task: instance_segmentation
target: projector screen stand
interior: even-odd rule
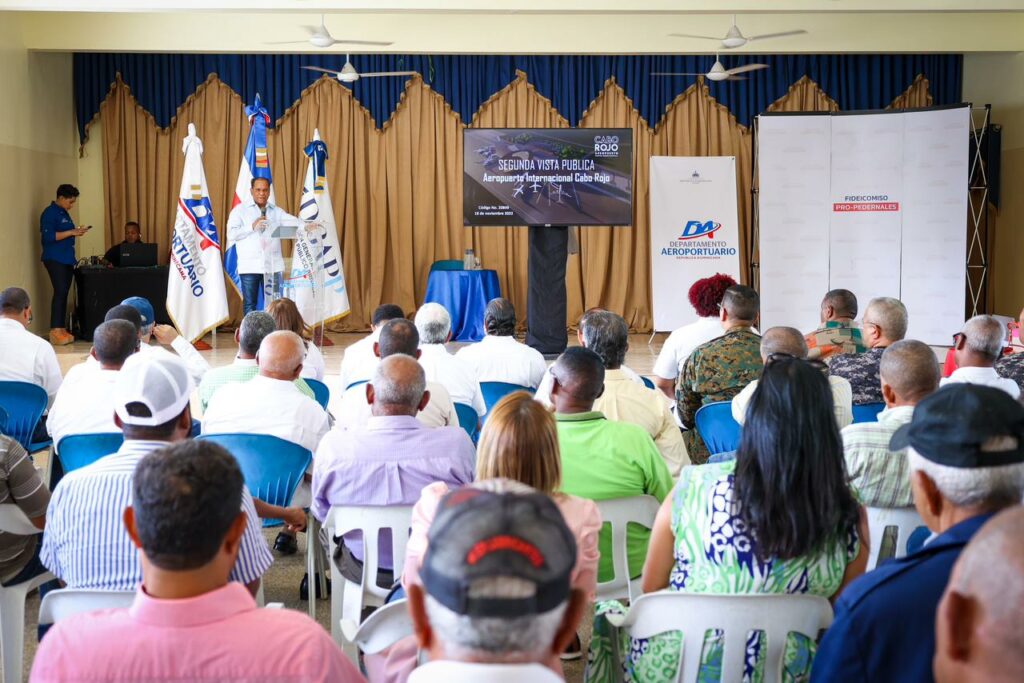
[[[563,352],[567,346],[566,318],[567,312],[567,298],[565,281],[568,252],[568,226],[529,226],[527,325],[526,343],[549,359]]]

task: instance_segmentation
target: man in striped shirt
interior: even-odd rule
[[[940,377],[936,356],[926,344],[913,340],[904,340],[893,343],[882,353],[880,363],[880,385],[886,408],[878,415],[877,422],[851,424],[841,430],[850,482],[864,506],[885,508],[906,507],[913,505],[908,466],[905,451],[890,451],[889,444],[893,433],[901,426],[911,421],[915,404],[937,390]]]
[[[41,553],[42,563],[69,587],[116,590],[135,590],[142,580],[142,571],[137,552],[122,524],[123,511],[132,504],[132,483],[136,465],[148,453],[185,439],[192,429],[189,400],[194,385],[182,360],[169,354],[136,355],[125,363],[114,386],[115,423],[124,431],[125,442],[117,452],[65,476],[53,492]],[[251,494],[243,488],[241,508],[248,519],[230,579],[246,585],[253,594],[258,590],[260,579],[273,560],[262,534]]]
[[[0,504],[17,505],[36,527],[42,529],[46,521],[46,512],[50,497],[50,492],[42,481],[28,454],[17,441],[5,436],[0,436]],[[43,571],[38,562],[38,535],[21,535],[0,531],[0,580],[6,585],[11,585],[36,575]]]

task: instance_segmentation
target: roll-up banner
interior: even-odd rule
[[[687,300],[687,292],[694,281],[720,273],[727,274],[740,281],[739,243],[735,157],[654,157],[650,161],[650,195],[654,330],[669,331],[697,320],[697,314]]]

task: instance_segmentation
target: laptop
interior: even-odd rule
[[[119,245],[119,263],[121,267],[125,267],[140,266],[144,267],[157,265],[157,244],[153,243],[132,243]]]

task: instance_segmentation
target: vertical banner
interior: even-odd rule
[[[740,281],[739,244],[735,157],[654,157],[650,160],[650,196],[654,330],[672,330],[696,320],[696,313],[687,301],[685,294],[694,281],[720,273],[727,274]]]

